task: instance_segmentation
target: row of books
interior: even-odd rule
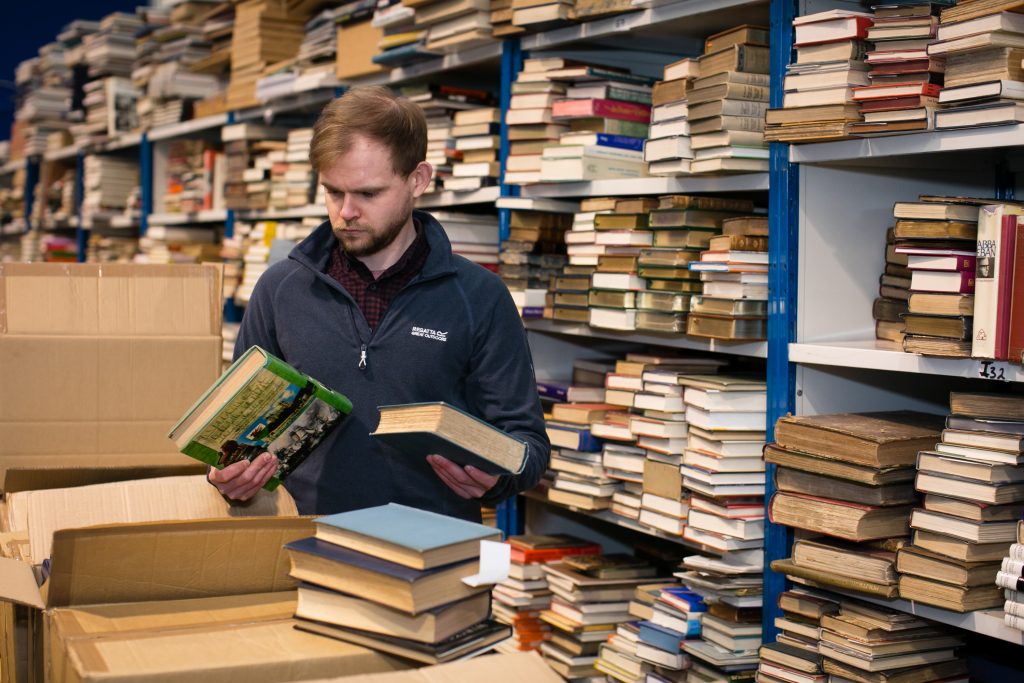
[[[990,359],[1020,363],[1024,345],[1019,328],[1021,313],[1013,303],[1018,268],[1017,239],[1020,206],[987,199],[921,196],[917,202],[897,202],[893,209],[895,225],[888,231],[885,268],[873,310],[878,338],[898,342],[905,351],[937,356]]]
[[[836,587],[885,598],[900,597],[958,612],[1002,606],[1004,594],[993,584],[1002,559],[1017,536],[1017,522],[1024,510],[1024,489],[1020,485],[1023,403],[1012,396],[952,392],[950,396],[951,414],[944,420],[939,416],[907,412],[784,417],[776,425],[776,442],[766,447],[765,461],[776,464],[776,493],[768,505],[772,521],[818,534],[797,540],[791,558],[774,562],[772,567],[811,587]]]
[[[969,2],[964,8],[942,0],[926,2],[903,2],[874,6],[871,13],[851,10],[831,10],[798,17],[793,21],[798,58],[787,69],[783,107],[767,112],[767,139],[792,142],[822,141],[857,136],[888,135],[909,132],[1013,124],[1023,120],[1019,105],[1023,85],[1020,48],[1024,27],[1018,15],[995,3],[988,7]]]

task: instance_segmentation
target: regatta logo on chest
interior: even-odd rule
[[[447,338],[448,332],[440,332],[432,329],[415,326],[413,326],[411,330],[411,335],[414,336],[442,342],[447,342]]]

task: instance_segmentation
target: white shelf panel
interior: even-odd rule
[[[623,14],[525,36],[521,40],[522,49],[532,51],[549,49],[582,40],[605,38],[627,32],[639,31],[677,20],[734,10],[740,13],[734,17],[722,17],[723,26],[744,23],[744,14],[752,7],[766,4],[747,0],[683,0],[628,14]]]
[[[43,156],[44,160],[49,161],[57,161],[75,158],[83,147],[79,145],[71,145],[53,150],[47,150]]]
[[[617,179],[561,183],[543,183],[522,186],[521,197],[584,197],[689,193],[768,191],[768,173],[751,173],[734,175],[714,176],[652,177],[645,178]]]
[[[325,207],[320,205],[307,205],[309,206],[278,210],[269,209],[265,210],[239,211],[236,212],[236,219],[249,221],[252,220],[263,220],[296,219],[308,217],[320,218],[327,219],[327,211]]]
[[[100,151],[114,151],[137,146],[141,144],[142,133],[130,133],[121,135],[107,142],[100,147]]]
[[[207,223],[218,223],[226,221],[227,217],[227,210],[209,210],[192,213],[176,213],[150,214],[148,218],[148,225],[173,225]]]
[[[465,192],[442,191],[423,195],[418,199],[416,204],[417,208],[436,208],[468,205],[495,202],[500,195],[500,189],[497,185],[473,191]]]
[[[815,143],[790,146],[790,162],[808,164],[853,161],[945,152],[962,151],[1019,146],[1024,145],[1024,123],[1007,126],[986,127],[917,133],[823,143]]]
[[[148,134],[148,138],[153,141],[163,140],[190,135],[190,134],[224,126],[228,121],[228,113],[223,113],[152,129]]]
[[[853,592],[830,588],[816,589],[845,595],[934,621],[1019,645],[1024,645],[1024,632],[1008,627],[1003,620],[1003,611],[994,609],[963,613],[959,613],[902,599],[889,600]]]
[[[690,350],[735,354],[750,357],[767,358],[767,342],[732,342],[684,336],[680,334],[660,334],[640,332],[630,332],[593,328],[587,325],[542,319],[524,319],[524,325],[529,330],[539,332],[624,341]]]
[[[1016,364],[983,360],[928,357],[902,351],[896,344],[880,340],[858,340],[814,343],[790,343],[789,348],[789,361],[796,363],[869,369],[967,378],[999,380],[1013,382],[1024,382],[1024,368]]]

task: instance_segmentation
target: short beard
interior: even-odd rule
[[[345,252],[354,257],[364,257],[373,255],[390,246],[399,235],[409,218],[407,215],[404,219],[398,220],[387,226],[385,230],[378,234],[364,233],[370,236],[370,241],[360,246],[347,244],[340,227],[335,233]]]

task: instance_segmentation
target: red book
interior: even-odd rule
[[[862,86],[853,88],[853,100],[857,102],[887,98],[898,98],[915,96],[922,97],[937,97],[941,89],[940,85],[932,83],[911,83],[907,84]]]
[[[795,46],[799,47],[810,45],[853,40],[862,40],[866,38],[868,29],[873,25],[872,17],[858,16],[851,17],[842,17],[794,25],[795,35]]]
[[[203,153],[204,189],[202,208],[204,210],[209,210],[213,208],[213,183],[219,179],[214,179],[214,169],[216,157],[216,151],[211,149],[205,149]]]
[[[1000,249],[1002,257],[997,265],[1000,270],[1000,283],[998,291],[997,308],[996,349],[995,356],[996,360],[1011,360],[1009,353],[1010,319],[1010,310],[1014,293],[1014,286],[1013,277],[1015,258],[1010,258],[1010,254],[1016,256],[1016,243],[1019,215],[1003,215],[1001,224],[1002,236],[1002,243]],[[1019,355],[1015,362],[1021,361]]]
[[[923,97],[919,96],[912,96],[908,97],[902,97],[873,100],[867,100],[860,102],[860,109],[861,113],[881,111],[892,111],[918,108],[924,106],[937,106],[937,102],[936,98]]]
[[[1008,341],[1007,359],[1016,363],[1021,362],[1024,351],[1024,224],[1017,224],[1015,234],[1015,245],[1012,269],[1012,281],[1009,288],[1011,294],[1009,308]]]
[[[645,123],[650,123],[651,107],[645,104],[605,99],[590,98],[592,99],[570,99],[555,101],[552,106],[552,114],[553,118],[584,117],[597,117]]]

